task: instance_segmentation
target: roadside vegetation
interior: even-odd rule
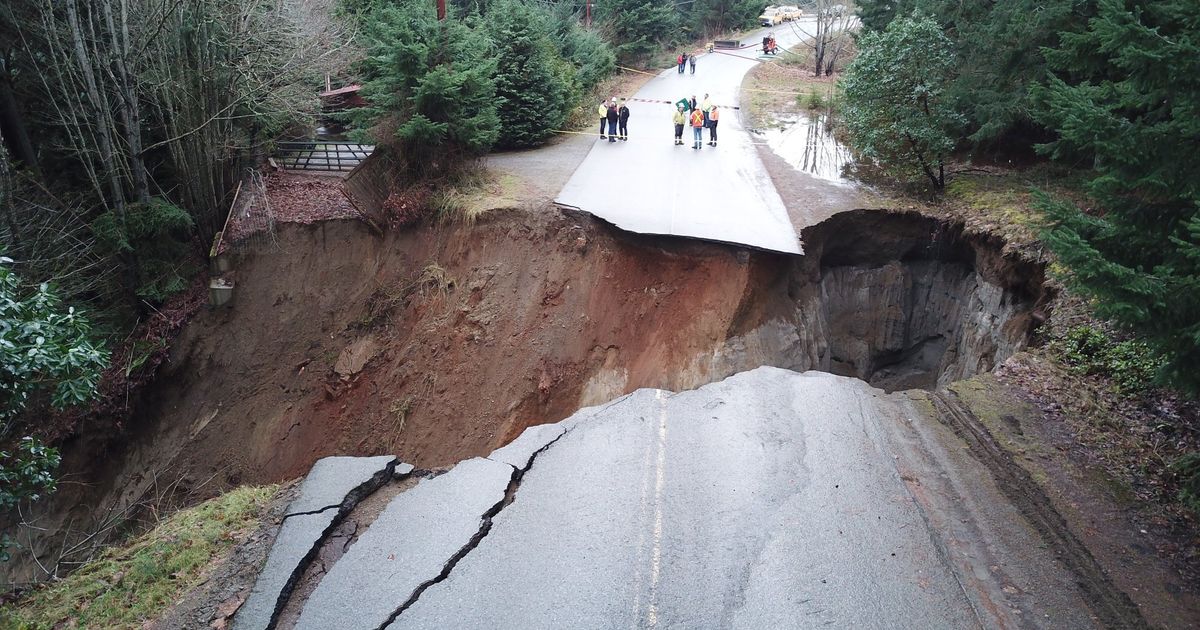
[[[277,486],[241,487],[189,509],[181,510],[123,546],[111,547],[100,556],[63,580],[32,591],[17,604],[0,607],[0,626],[17,630],[46,630],[65,627],[119,629],[138,629],[157,619],[185,593],[205,580],[212,563],[226,554],[260,524],[276,494]]]
[[[1072,321],[1047,333],[1045,355],[1062,369],[1051,380],[1076,383],[1075,391],[1093,391],[1096,403],[1078,408],[1080,439],[1107,452],[1115,476],[1136,486],[1160,488],[1143,498],[1200,508],[1198,416],[1193,402],[1200,390],[1200,303],[1196,303],[1200,236],[1196,162],[1183,155],[1200,142],[1200,119],[1195,114],[1200,88],[1193,75],[1200,50],[1199,11],[1194,3],[1072,2],[957,3],[946,0],[869,1],[857,2],[860,25],[844,71],[829,79],[813,74],[813,39],[752,72],[743,90],[752,125],[767,126],[777,114],[823,116],[860,157],[859,174],[884,187],[900,203],[963,221],[974,232],[1004,236],[1009,249],[1046,262],[1070,314],[1054,314]],[[1142,436],[1133,441],[1099,436],[1109,430]]]
[[[1146,424],[1132,416],[1161,410],[1152,427],[1171,448],[1159,448],[1147,474],[1177,489],[1181,503],[1197,507],[1196,413],[1191,403],[1171,403],[1178,395],[1192,400],[1200,391],[1200,230],[1200,167],[1189,155],[1200,142],[1200,80],[1200,5],[1185,1],[1146,3],[1105,0],[1093,3],[1024,1],[990,4],[929,0],[858,3],[862,24],[858,54],[842,83],[842,108],[850,141],[863,157],[878,164],[900,184],[923,183],[938,205],[952,207],[1017,239],[1036,257],[1044,252],[1057,281],[1082,299],[1084,321],[1054,333],[1049,350],[1071,377],[1098,380],[1114,397],[1137,402],[1123,413],[1132,424]]]
[[[5,510],[52,492],[59,457],[53,445],[74,433],[86,417],[99,418],[91,430],[116,433],[135,398],[137,386],[148,381],[167,354],[170,336],[200,304],[191,294],[212,236],[219,230],[243,169],[262,156],[274,139],[291,127],[311,124],[317,112],[318,76],[337,69],[347,40],[341,26],[298,2],[206,0],[175,4],[146,0],[49,3],[17,0],[0,8],[0,136],[0,492]]]

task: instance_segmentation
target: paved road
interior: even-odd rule
[[[584,410],[562,423],[533,429],[488,459],[471,460],[400,495],[338,562],[306,604],[299,628],[744,628],[1087,628],[1096,626],[1073,581],[960,443],[903,395],[887,395],[855,379],[762,367],[686,393],[642,390],[601,407]]]
[[[581,209],[627,230],[642,233],[678,235],[739,244],[789,253],[801,253],[800,244],[785,208],[735,110],[742,77],[757,64],[758,47],[735,51],[719,51],[698,57],[696,74],[679,75],[674,68],[664,71],[637,92],[631,105],[629,142],[598,142],[555,200],[560,205]],[[705,145],[701,151],[691,149],[692,131],[685,128],[685,146],[673,146],[672,105],[642,101],[674,101],[694,95],[701,101],[707,92],[715,103],[725,107],[720,120],[718,148]],[[789,25],[772,29],[782,49],[797,43],[799,37]],[[760,42],[767,28],[749,35],[743,42],[749,45]]]

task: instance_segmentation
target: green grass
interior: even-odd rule
[[[0,628],[19,630],[39,630],[63,627],[98,629],[139,629],[146,622],[156,619],[189,590],[201,583],[211,562],[228,551],[261,520],[277,490],[277,486],[242,487],[192,508],[177,513],[125,546],[111,548],[60,582],[35,591],[13,604],[0,608]]]

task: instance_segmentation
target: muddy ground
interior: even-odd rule
[[[96,519],[168,492],[196,500],[240,484],[295,479],[323,456],[393,454],[424,469],[443,466],[494,450],[533,424],[551,422],[640,387],[685,390],[759,365],[826,370],[858,376],[888,389],[936,385],[990,369],[1022,346],[1040,303],[1040,271],[999,254],[995,245],[914,214],[849,213],[805,233],[811,255],[797,258],[712,244],[621,233],[591,218],[542,209],[501,213],[472,226],[432,226],[380,236],[355,220],[280,226],[273,242],[241,253],[235,262],[236,294],[229,307],[203,310],[184,331],[120,439],[67,442],[63,469],[71,480],[31,519],[51,532],[66,527],[85,537]],[[33,547],[48,551],[60,541],[35,535]]]

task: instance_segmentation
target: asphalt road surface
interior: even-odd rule
[[[398,496],[328,573],[306,604],[298,627],[307,629],[510,628],[1088,628],[1098,626],[1074,581],[960,441],[904,394],[886,394],[857,380],[820,373],[761,368],[685,393],[643,390],[549,426],[536,427],[490,457],[471,460]]]
[[[737,114],[738,94],[743,76],[758,63],[763,33],[774,32],[781,50],[799,41],[799,28],[813,29],[811,18],[755,32],[742,40],[750,48],[709,53],[698,56],[696,73],[678,74],[674,68],[661,72],[632,97],[628,142],[598,141],[555,200],[560,205],[583,210],[627,230],[642,233],[677,235],[739,244],[788,253],[801,253],[801,247],[784,205]],[[674,146],[672,116],[678,99],[695,96],[700,103],[706,94],[722,109],[718,129],[718,146],[692,150],[692,129],[684,129],[684,146]]]

